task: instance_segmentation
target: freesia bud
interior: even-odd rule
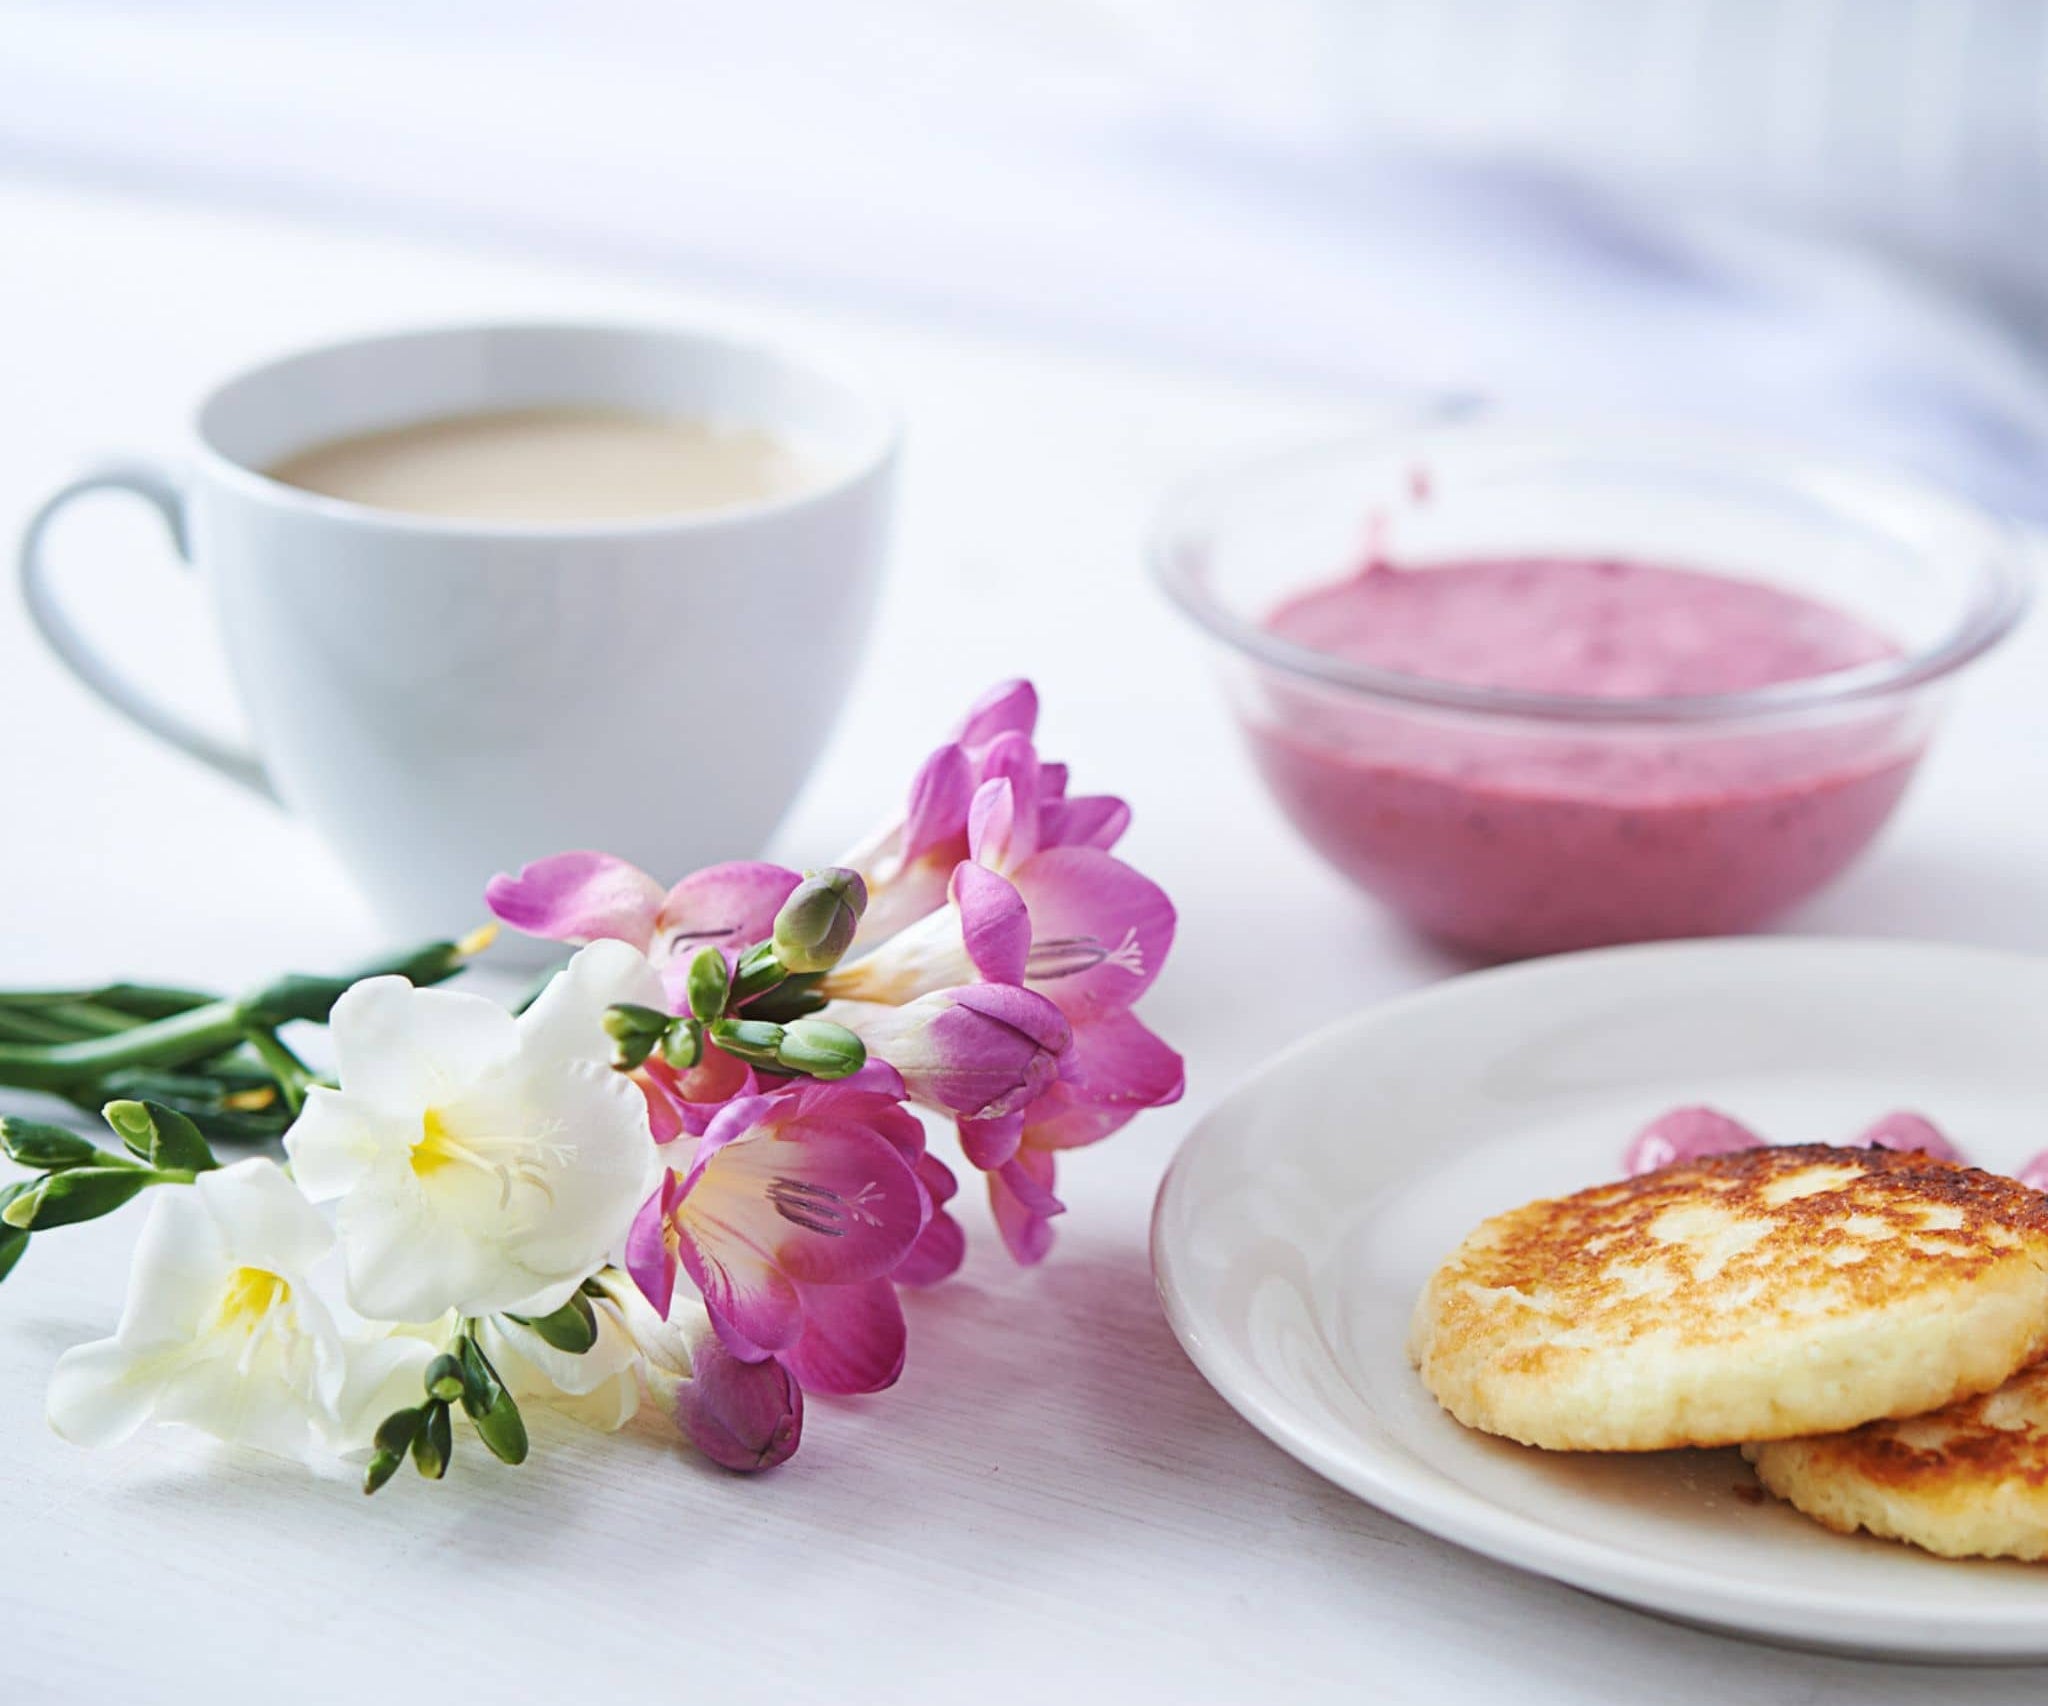
[[[722,1019],[710,1027],[710,1039],[720,1049],[749,1064],[767,1067],[775,1066],[786,1035],[784,1027],[766,1021],[735,1019]]]
[[[775,1059],[784,1069],[826,1081],[843,1079],[859,1071],[866,1062],[867,1050],[858,1035],[838,1023],[816,1018],[800,1018],[787,1026]]]
[[[92,1142],[64,1128],[39,1122],[9,1118],[0,1120],[0,1152],[18,1164],[46,1172],[93,1164],[107,1159]]]
[[[790,896],[776,916],[773,939],[777,959],[787,972],[798,975],[825,972],[835,965],[851,945],[868,901],[865,882],[858,872],[846,867],[829,867],[806,878]]]
[[[611,1059],[613,1066],[623,1071],[630,1071],[643,1064],[659,1042],[670,1024],[670,1016],[649,1007],[623,1002],[607,1008],[600,1023],[614,1045]]]
[[[403,1455],[378,1449],[366,1465],[363,1488],[366,1495],[373,1495],[389,1482],[403,1462]]]
[[[528,1453],[529,1443],[522,1416],[516,1404],[474,1338],[464,1334],[455,1348],[465,1382],[460,1402],[482,1441],[501,1461],[515,1465],[523,1462]]]
[[[677,1425],[696,1448],[721,1467],[746,1472],[776,1467],[794,1453],[800,1441],[802,1424],[802,1392],[787,1370],[772,1358],[750,1363],[738,1359],[708,1330],[691,1345],[692,1376],[678,1384],[675,1400]]]
[[[730,974],[723,954],[717,948],[705,948],[696,955],[689,966],[686,978],[687,999],[691,1014],[698,1020],[708,1022],[721,1017],[726,1010],[731,984]]]
[[[219,1165],[201,1131],[188,1116],[158,1101],[117,1100],[105,1104],[102,1116],[134,1155],[157,1168],[195,1172],[211,1170]]]
[[[596,1342],[598,1330],[594,1309],[590,1299],[579,1290],[557,1310],[545,1316],[531,1317],[512,1315],[511,1319],[530,1329],[546,1344],[567,1354],[580,1355],[588,1351]]]
[[[77,1168],[51,1174],[0,1209],[0,1223],[26,1231],[38,1231],[98,1218],[119,1209],[154,1181],[149,1172],[126,1165],[107,1168]]]
[[[665,1063],[679,1073],[685,1073],[695,1068],[701,1059],[704,1042],[704,1026],[696,1017],[672,1024],[664,1034],[659,1050]]]
[[[455,1402],[461,1398],[464,1388],[463,1376],[459,1359],[451,1353],[445,1352],[435,1358],[426,1371],[425,1388],[430,1396],[444,1403]]]
[[[415,1467],[424,1478],[438,1480],[444,1477],[452,1456],[452,1426],[449,1405],[437,1401],[427,1407],[424,1424],[414,1436],[411,1448]]]
[[[1071,1026],[1051,1000],[1018,986],[982,983],[938,992],[899,1007],[844,1001],[827,1008],[826,1016],[846,1024],[861,1036],[871,1057],[880,1057],[901,1074],[913,1099],[972,1119],[996,1118],[1025,1108],[1058,1079],[1061,1059],[1073,1041]]]
[[[741,955],[735,968],[729,996],[729,1006],[738,1007],[764,994],[786,980],[787,970],[780,962],[773,941],[764,941],[757,944]]]

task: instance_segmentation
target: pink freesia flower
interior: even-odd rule
[[[2024,1164],[2013,1176],[2020,1182],[2036,1190],[2048,1191],[2048,1150],[2037,1154]]]
[[[1142,1110],[1178,1101],[1184,1090],[1183,1059],[1129,1012],[1100,1013],[1076,1025],[1063,1076],[1023,1112],[1006,1120],[960,1122],[963,1149],[987,1173],[992,1214],[1006,1246],[1018,1262],[1029,1266],[1043,1259],[1053,1241],[1050,1220],[1064,1210],[1055,1193],[1057,1152],[1093,1144],[1119,1130]]]
[[[655,879],[624,861],[595,851],[562,853],[527,865],[515,876],[500,873],[487,885],[485,899],[496,918],[528,934],[569,943],[614,937],[642,950],[659,967],[680,974],[702,946],[718,946],[730,959],[772,933],[775,915],[801,880],[800,874],[765,862],[741,861],[714,865],[692,873],[665,891]]]
[[[930,1216],[916,1243],[890,1277],[896,1284],[922,1288],[937,1284],[952,1275],[959,1267],[965,1255],[965,1232],[945,1206],[958,1192],[958,1183],[943,1162],[927,1151],[916,1162],[916,1173],[931,1205]]]
[[[710,1460],[734,1471],[752,1471],[776,1467],[794,1453],[800,1443],[803,1415],[802,1390],[790,1371],[771,1358],[748,1362],[728,1350],[713,1332],[695,1336],[690,1346],[691,1377],[675,1384],[675,1421],[687,1439]]]
[[[978,790],[991,780],[1015,775],[1029,777],[1037,845],[1112,846],[1130,820],[1123,801],[1104,796],[1066,800],[1067,767],[1040,763],[1031,740],[1038,712],[1037,692],[1027,680],[1000,683],[969,711],[950,742],[929,756],[916,774],[905,815],[838,862],[863,871],[869,887],[869,905],[856,940],[856,951],[867,951],[944,904],[953,870],[970,856],[970,817]]]
[[[923,1128],[901,1103],[902,1081],[878,1061],[838,1084],[802,1080],[774,1094],[739,1096],[719,1110],[698,1140],[687,1172],[669,1171],[628,1235],[627,1267],[653,1306],[666,1315],[679,1268],[695,1285],[728,1348],[743,1358],[780,1357],[814,1391],[872,1391],[888,1384],[901,1368],[903,1321],[886,1278],[918,1244],[933,1208],[917,1170],[923,1151]]]
[[[987,983],[935,992],[902,1006],[849,1002],[832,1003],[822,1014],[859,1034],[872,1057],[885,1061],[900,1074],[913,1100],[970,1119],[996,1119],[1020,1111],[1057,1082],[1073,1028],[1055,1005],[1043,997],[1011,984]]]

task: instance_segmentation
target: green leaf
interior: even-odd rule
[[[156,1180],[145,1170],[124,1166],[116,1168],[81,1168],[50,1174],[0,1209],[0,1223],[24,1230],[39,1231],[98,1218],[119,1209]]]
[[[529,1328],[551,1347],[568,1354],[579,1355],[586,1353],[596,1342],[598,1327],[592,1301],[579,1290],[556,1311],[541,1317],[527,1317],[514,1315],[509,1318]]]
[[[56,1125],[13,1118],[0,1119],[0,1152],[21,1165],[44,1171],[55,1171],[102,1162],[107,1159],[99,1148],[88,1139]]]
[[[196,1123],[184,1114],[158,1101],[116,1100],[105,1105],[102,1114],[130,1151],[154,1167],[179,1171],[197,1172],[215,1169],[220,1165]]]

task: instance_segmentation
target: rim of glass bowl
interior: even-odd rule
[[[1890,696],[1938,681],[1974,660],[2009,634],[2027,610],[2033,588],[2021,533],[2003,518],[1921,478],[1681,428],[1589,428],[1573,422],[1549,426],[1451,402],[1402,426],[1327,436],[1227,463],[1179,481],[1164,500],[1150,534],[1146,557],[1152,577],[1175,605],[1214,638],[1270,668],[1364,696],[1459,712],[1580,723],[1698,723],[1773,718]],[[1185,538],[1189,516],[1219,491],[1353,450],[1382,458],[1406,437],[1463,436],[1475,429],[1505,428],[1544,441],[1540,453],[1548,461],[1576,456],[1743,475],[1785,488],[1880,480],[1929,497],[1968,516],[1986,535],[1967,570],[1974,581],[1960,618],[1930,644],[1896,657],[1755,689],[1723,694],[1594,698],[1525,690],[1493,689],[1405,674],[1333,655],[1279,637],[1225,604],[1210,588]]]

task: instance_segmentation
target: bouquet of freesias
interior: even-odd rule
[[[56,1430],[81,1444],[113,1443],[150,1421],[182,1424],[319,1467],[352,1466],[373,1493],[410,1459],[431,1480],[446,1473],[462,1418],[491,1455],[517,1464],[529,1450],[522,1404],[542,1402],[610,1430],[652,1405],[705,1456],[733,1470],[772,1467],[797,1449],[805,1393],[872,1394],[896,1381],[907,1349],[900,1290],[943,1281],[963,1259],[954,1170],[927,1147],[927,1120],[951,1122],[1011,1256],[1036,1264],[1052,1244],[1056,1159],[1181,1094],[1182,1061],[1132,1013],[1171,945],[1175,913],[1160,888],[1109,853],[1130,817],[1121,799],[1069,794],[1066,769],[1036,754],[1036,693],[1021,680],[992,691],[918,771],[902,816],[836,865],[806,875],[757,861],[710,866],[670,886],[606,854],[566,852],[492,881],[484,899],[506,926],[581,947],[521,1009],[441,987],[489,938],[434,945],[354,979],[291,976],[240,1000],[141,986],[0,994],[0,1084],[49,1092],[103,1115],[119,1150],[42,1121],[0,1121],[0,1148],[30,1174],[0,1188],[0,1277],[50,1231],[149,1199],[116,1330],[59,1358],[47,1403]],[[328,1026],[332,1077],[307,1065],[289,1027]],[[215,1149],[281,1139],[284,1158],[222,1160]]]

